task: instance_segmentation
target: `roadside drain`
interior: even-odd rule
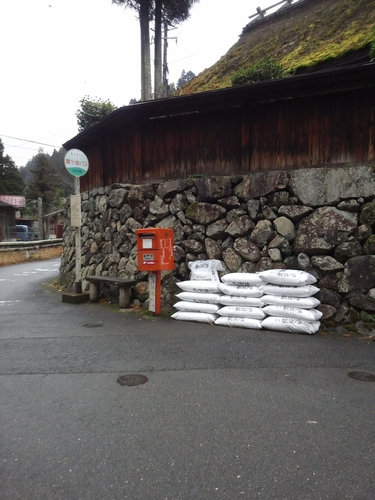
[[[368,373],[364,372],[349,372],[348,375],[351,378],[358,381],[371,382],[375,382],[375,375],[373,374]]]
[[[127,375],[121,376],[117,379],[117,383],[124,386],[135,386],[143,384],[147,382],[148,381],[148,377],[144,375],[136,374],[131,374]]]
[[[97,328],[102,326],[104,325],[100,322],[98,323],[91,323],[83,324],[82,326],[86,328]]]

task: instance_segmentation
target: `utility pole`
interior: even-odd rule
[[[164,44],[163,51],[163,96],[166,97],[168,92],[168,72],[169,74],[167,58],[168,52],[168,40],[169,40],[173,39],[177,41],[177,37],[168,37],[168,24],[165,20],[163,30],[163,40]],[[175,29],[177,28],[172,28]]]
[[[43,217],[43,202],[41,197],[38,197],[38,222],[39,230],[38,228],[39,235],[39,239],[44,240],[45,238],[44,224]]]
[[[167,96],[168,84],[168,80],[167,76],[168,72],[167,58],[168,42],[168,26],[167,22],[164,22],[164,34],[163,38],[164,42],[163,53],[163,76],[162,74],[163,80],[163,92],[165,98]]]

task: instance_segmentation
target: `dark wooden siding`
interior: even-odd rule
[[[253,171],[299,168],[314,166],[368,163],[375,161],[375,96],[374,87],[357,90],[256,104],[244,101],[235,107],[223,107],[217,110],[148,119],[118,128],[115,132],[105,133],[83,149],[90,159],[89,173],[80,179],[82,190],[118,183],[139,182],[185,177],[196,174],[215,175],[225,175],[242,174]]]
[[[374,152],[374,126],[375,94],[373,90],[310,98],[287,101],[254,107],[250,114],[250,170],[267,170],[289,168],[296,168],[331,164],[335,165],[348,163],[371,162],[375,159]]]

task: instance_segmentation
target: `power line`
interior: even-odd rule
[[[12,158],[12,160],[16,162],[16,161],[18,162],[20,160],[26,160],[30,161],[32,159],[29,157],[25,157],[15,156],[10,157]]]
[[[47,139],[51,137],[55,137],[66,133],[68,132],[77,131],[77,128],[75,128],[73,129],[66,130],[64,131],[59,133],[44,137],[43,139]]]
[[[62,147],[60,146],[59,146],[43,143],[36,141],[28,140],[20,138],[9,136],[2,134],[0,134],[0,136],[9,138],[22,141],[25,142],[29,142],[33,143],[47,146],[57,148]],[[16,147],[15,145],[14,147]]]
[[[3,143],[4,147],[10,148],[25,149],[34,151],[38,149],[35,145],[33,148],[31,148],[18,145],[14,145],[6,143]]]

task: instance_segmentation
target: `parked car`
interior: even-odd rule
[[[31,229],[31,228],[26,225],[16,225],[16,237],[17,241],[30,241],[34,239]]]

